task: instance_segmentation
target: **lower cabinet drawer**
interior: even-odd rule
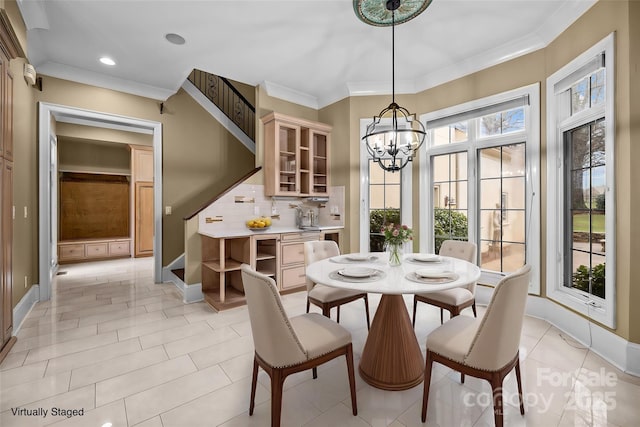
[[[63,261],[66,260],[77,259],[81,259],[85,257],[85,244],[75,244],[73,245],[63,245],[59,246],[59,259]]]
[[[281,280],[281,289],[287,289],[306,285],[306,281],[305,268],[303,264],[301,266],[284,269],[282,269]]]
[[[109,245],[109,255],[113,256],[124,255],[129,255],[130,253],[130,242],[128,241],[124,241],[120,242],[110,242]]]
[[[302,263],[304,262],[304,243],[295,243],[291,244],[282,244],[281,249],[282,256],[281,261],[281,265],[286,265]]]
[[[93,243],[91,244],[86,244],[86,257],[90,258],[97,257],[104,257],[108,255],[108,243]]]

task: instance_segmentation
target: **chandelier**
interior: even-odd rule
[[[426,134],[424,126],[418,119],[405,108],[395,103],[395,25],[409,20],[421,13],[430,4],[432,0],[354,0],[354,9],[359,18],[369,24],[377,26],[392,26],[392,100],[391,104],[374,117],[371,123],[367,126],[365,135],[362,139],[372,160],[378,163],[380,167],[386,171],[395,172],[405,167],[413,158],[424,141]]]

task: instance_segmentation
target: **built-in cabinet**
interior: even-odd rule
[[[154,230],[154,186],[153,151],[152,147],[138,146],[131,146],[132,182],[134,189],[134,221],[135,225],[134,230],[134,256],[138,257],[153,256]]]
[[[20,56],[24,56],[4,9],[0,9],[0,170],[0,264],[1,268],[0,281],[0,362],[4,359],[16,341],[16,337],[12,336],[13,332],[13,303],[12,298],[13,276],[13,224],[14,220],[13,187],[14,168],[13,159],[13,77],[9,65],[9,60]]]
[[[206,301],[217,310],[229,308],[245,304],[244,290],[240,270],[241,265],[245,263],[260,272],[274,278],[280,292],[289,292],[303,290],[305,286],[304,245],[305,241],[321,239],[321,232],[301,232],[299,233],[263,234],[225,238],[217,238],[201,235],[202,243],[202,290]]]
[[[131,251],[130,239],[126,238],[120,238],[118,239],[93,239],[66,241],[58,243],[58,259],[60,264],[112,258],[130,257]]]
[[[264,173],[265,195],[270,196],[328,196],[330,166],[329,161],[329,154],[332,126],[280,114],[274,112],[262,117],[265,150],[264,157]]]

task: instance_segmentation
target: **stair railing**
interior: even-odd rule
[[[195,69],[189,75],[188,80],[215,105],[230,119],[253,141],[255,141],[255,108],[226,78]]]

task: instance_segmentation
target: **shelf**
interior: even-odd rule
[[[210,269],[216,272],[229,271],[240,270],[242,262],[229,258],[225,259],[225,268],[223,271],[219,260],[203,261],[202,265],[205,267]]]
[[[258,269],[257,271],[262,274],[267,275],[265,276],[275,277],[275,273],[274,271],[265,269],[266,270]]]
[[[245,295],[228,285],[226,288],[225,299],[224,303],[220,301],[219,294],[219,290],[203,290],[204,299],[208,303],[215,309],[218,311],[235,307],[241,306],[246,304],[246,300]]]
[[[258,261],[263,260],[274,259],[276,256],[274,254],[264,253],[258,253],[256,257],[257,262]]]
[[[286,157],[295,156],[295,154],[294,152],[286,151],[282,151],[281,149],[280,154],[280,155]]]

